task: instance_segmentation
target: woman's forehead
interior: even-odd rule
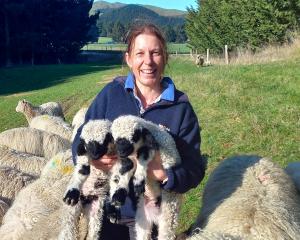
[[[135,39],[133,44],[133,48],[134,50],[146,48],[159,49],[161,49],[161,43],[160,41],[155,35],[151,34],[139,34]]]

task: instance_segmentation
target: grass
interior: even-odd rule
[[[197,188],[190,191],[184,195],[184,203],[181,212],[179,231],[185,230],[194,220],[199,210],[203,187],[211,171],[225,158],[237,154],[254,154],[270,157],[283,167],[292,161],[299,161],[300,151],[300,56],[289,59],[268,63],[246,65],[212,66],[198,69],[188,58],[173,57],[166,69],[166,74],[173,78],[177,87],[187,93],[199,119],[202,130],[202,153],[208,157],[208,167],[205,179]],[[24,98],[36,104],[40,104],[49,101],[60,101],[69,122],[74,114],[81,106],[87,106],[104,85],[115,76],[127,73],[127,68],[123,68],[119,65],[91,64],[76,65],[42,66],[5,69],[0,69],[0,131],[7,129],[26,125],[26,120],[22,115],[15,112],[17,101]]]

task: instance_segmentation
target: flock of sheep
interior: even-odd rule
[[[194,224],[184,233],[174,236],[181,196],[162,190],[146,178],[147,163],[158,148],[161,153],[164,168],[180,163],[175,145],[166,132],[153,124],[131,116],[121,117],[109,124],[108,128],[100,127],[103,122],[91,122],[93,129],[103,129],[89,134],[88,124],[82,129],[82,144],[78,150],[78,164],[74,168],[70,148],[77,130],[84,120],[86,108],[80,109],[74,117],[71,125],[65,122],[61,105],[53,102],[35,106],[25,100],[20,100],[15,110],[24,114],[28,122],[28,127],[11,129],[0,133],[0,240],[32,239],[98,239],[101,234],[101,217],[105,207],[109,206],[110,219],[117,220],[120,205],[124,204],[124,198],[130,195],[129,184],[132,177],[133,181],[134,196],[138,198],[136,222],[137,240],[148,239],[149,229],[154,221],[159,227],[159,240],[183,239],[200,240],[244,239],[255,240],[263,239],[270,240],[300,240],[300,163],[292,163],[284,170],[269,159],[256,156],[236,156],[225,160],[212,172],[204,189],[201,211]],[[106,153],[110,143],[115,143],[119,159],[110,173],[105,173],[88,164],[92,155],[102,149],[102,155]],[[162,196],[159,213],[152,220],[148,218],[142,193],[145,189],[145,185],[150,185],[156,197]],[[138,154],[140,158],[135,165],[131,165],[131,156]],[[91,142],[97,142],[92,149],[86,146]],[[109,194],[108,204],[104,203],[108,192]],[[77,189],[80,195],[76,196]]]

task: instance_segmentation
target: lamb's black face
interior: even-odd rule
[[[77,151],[78,156],[86,154],[88,155],[90,159],[95,160],[99,159],[108,152],[108,145],[113,143],[113,139],[110,133],[108,133],[105,138],[102,144],[96,141],[90,141],[87,143],[82,139],[80,139],[80,142],[78,146]]]
[[[116,147],[118,155],[123,158],[127,157],[133,153],[134,149],[133,144],[130,143],[127,139],[123,138],[120,138],[116,140]]]

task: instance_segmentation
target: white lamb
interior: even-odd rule
[[[71,148],[71,142],[55,134],[49,133],[41,130],[29,128],[14,128],[0,133],[0,144],[16,150],[17,151],[31,154],[49,159],[60,151],[64,151]]]
[[[59,103],[55,102],[51,102],[45,103],[39,106],[32,106],[34,105],[24,99],[19,101],[17,106],[16,108],[16,112],[20,112],[24,114],[29,124],[31,122],[32,118],[33,118],[40,115],[46,115],[44,114],[60,117],[64,120],[64,116],[61,105]]]
[[[223,161],[213,172],[210,176],[204,190],[202,208],[198,218],[193,228],[200,228],[206,231],[218,233],[227,234],[236,238],[255,240],[271,240],[275,239],[294,240],[299,239],[300,233],[300,196],[295,186],[290,177],[286,174],[284,170],[267,158],[263,158],[256,156],[236,156]],[[196,235],[189,239],[197,239],[197,233]]]
[[[88,122],[83,128],[80,137],[80,142],[77,149],[77,163],[72,177],[69,183],[63,199],[66,204],[72,206],[77,205],[80,199],[80,191],[84,189],[83,185],[87,179],[90,175],[91,171],[90,161],[99,159],[105,154],[112,154],[115,152],[114,143],[110,131],[111,122],[107,120],[94,120]],[[101,227],[101,221],[103,214],[104,197],[97,196],[99,197],[92,203],[93,213],[89,215],[89,226],[87,239],[97,239],[100,233]],[[74,214],[77,215],[80,213],[81,208],[77,207]],[[103,175],[102,171],[94,169],[93,175],[95,175],[99,172]],[[70,222],[72,222],[72,215],[70,215]],[[64,234],[68,234],[67,230]]]
[[[72,132],[73,130],[70,124],[66,123],[62,118],[48,115],[42,115],[40,116],[34,117],[29,124],[29,127],[37,129],[46,131],[51,133],[56,134],[67,140],[71,141],[72,136]]]
[[[158,239],[175,239],[175,230],[177,226],[178,215],[180,203],[180,194],[163,190],[158,182],[147,179],[147,165],[155,156],[156,152],[159,152],[164,169],[168,169],[180,163],[181,160],[174,141],[170,134],[166,130],[151,122],[135,116],[128,115],[119,117],[113,121],[111,129],[116,146],[118,155],[120,159],[113,167],[110,180],[110,204],[108,214],[114,222],[120,207],[123,204],[128,193],[129,180],[133,177],[134,193],[139,197],[136,215],[136,223],[135,227],[137,240],[147,239],[150,236],[153,222],[158,226]],[[147,191],[151,192],[151,197],[154,197],[154,201],[147,202],[142,193],[145,191],[145,183]],[[133,158],[137,158],[136,162]]]
[[[300,162],[291,162],[293,163],[289,163],[287,167],[285,168],[285,172],[286,171],[288,175],[290,175],[294,182],[299,192],[300,192]]]
[[[77,133],[78,128],[83,124],[85,119],[85,115],[88,109],[89,108],[84,107],[79,110],[78,111],[74,116],[72,122],[73,131],[72,136],[72,140],[74,140],[75,136]]]
[[[25,173],[37,176],[39,176],[42,169],[46,164],[47,160],[43,157],[36,156],[32,154],[25,153],[14,150],[5,146],[0,145],[0,165],[3,166],[7,166],[16,169]]]

